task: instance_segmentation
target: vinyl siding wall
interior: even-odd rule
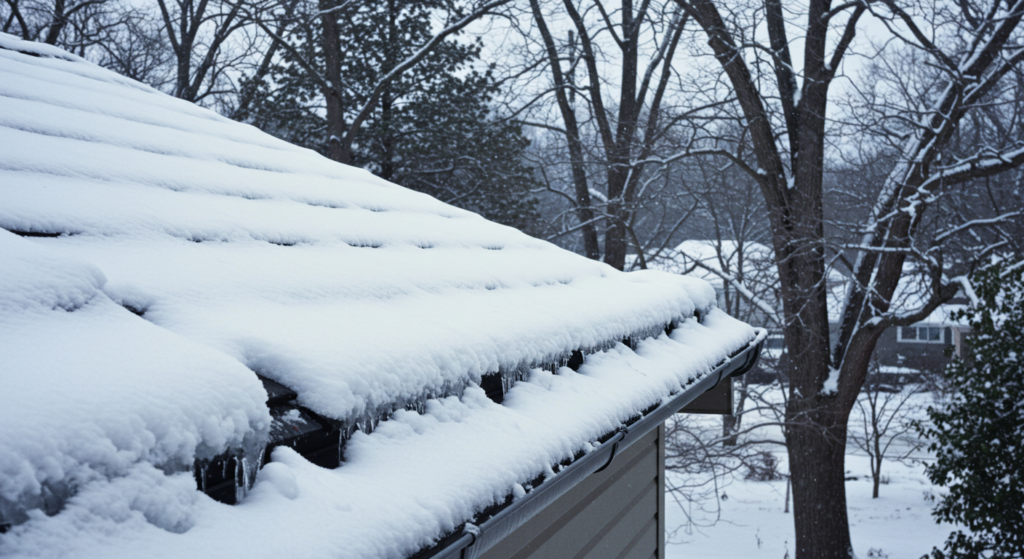
[[[664,559],[664,507],[664,453],[661,443],[664,431],[662,426],[620,453],[606,470],[592,475],[483,555],[482,559]]]

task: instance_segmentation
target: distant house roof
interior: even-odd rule
[[[919,325],[938,326],[957,326],[965,328],[969,326],[969,322],[965,319],[954,319],[953,315],[968,308],[967,304],[952,303],[950,304],[944,304],[939,306],[926,317],[915,324]]]
[[[660,257],[650,264],[650,268],[676,273],[684,273],[707,281],[720,290],[726,282],[722,276],[740,278],[740,255],[743,254],[742,275],[745,285],[769,304],[780,305],[769,297],[778,280],[773,249],[761,243],[747,242],[741,244],[735,240],[694,239],[684,241],[672,249],[663,252]],[[912,262],[906,262],[904,272],[892,300],[892,308],[898,312],[913,312],[926,304],[931,292],[931,281],[927,274],[919,273]],[[829,320],[834,324],[840,321],[850,280],[849,273],[845,268],[838,265],[829,269],[826,290]],[[943,304],[918,323],[932,325],[956,325],[950,315],[966,306],[961,304]]]
[[[422,548],[529,481],[589,446],[627,420],[701,377],[756,338],[755,331],[714,308],[714,290],[703,281],[660,272],[623,273],[280,140],[97,67],[60,50],[0,34],[0,380],[0,521],[16,525],[0,538],[0,555],[106,557],[144,548],[147,556],[402,557]],[[344,467],[321,469],[281,447],[246,500],[235,508],[220,505],[196,493],[192,462],[234,449],[257,455],[272,425],[266,393],[254,372],[294,390],[299,404],[329,419],[360,429],[346,442]],[[503,404],[492,402],[476,384],[495,372],[507,383]],[[575,351],[588,355],[578,373],[560,366]]]
[[[755,277],[759,275],[772,277],[776,276],[773,252],[771,248],[761,243],[751,242],[740,243],[731,239],[715,240],[690,239],[682,242],[672,249],[666,251],[651,267],[675,273],[685,273],[692,277],[699,277],[720,288],[723,284],[721,273],[733,276]],[[741,275],[740,264],[741,254],[744,260]]]

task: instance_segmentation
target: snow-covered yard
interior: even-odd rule
[[[668,559],[761,558],[794,558],[794,531],[791,501],[789,513],[785,513],[786,481],[752,481],[744,479],[741,471],[739,475],[720,481],[718,502],[691,503],[668,494],[666,528]],[[879,498],[872,500],[872,479],[868,457],[851,443],[848,447],[846,495],[855,556],[859,558],[917,559],[936,546],[940,547],[954,527],[947,524],[937,525],[930,513],[934,504],[931,498],[940,494],[941,489],[934,487],[924,474],[923,460],[928,459],[927,452],[915,453],[913,462],[903,463],[885,461],[882,471],[882,484]],[[784,447],[769,448],[778,460],[778,471],[787,472],[787,459]],[[931,394],[913,396],[924,406],[931,402]],[[855,409],[850,425],[851,431],[856,428],[857,413]],[[707,417],[700,420],[713,424],[721,419]],[[667,485],[673,486],[671,476]]]

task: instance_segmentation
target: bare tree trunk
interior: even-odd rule
[[[52,19],[48,29],[47,34],[43,42],[51,45],[55,45],[60,35],[67,23],[65,12],[65,0],[54,0],[54,5]]]
[[[618,270],[623,270],[628,249],[626,228],[629,222],[628,183],[632,169],[630,158],[638,122],[637,106],[638,44],[633,38],[638,22],[633,19],[634,8],[631,0],[623,0],[621,12],[621,31],[624,39],[620,42],[622,56],[620,80],[619,111],[613,145],[605,147],[609,157],[608,168],[608,209],[609,219],[605,234],[605,262]]]
[[[559,62],[560,58],[552,36],[540,7],[539,0],[531,0],[530,5],[545,47],[545,51],[552,74],[557,102],[565,127],[565,134],[568,146],[576,203],[577,217],[581,224],[585,256],[595,260],[600,258],[596,221],[596,216],[592,206],[585,166],[584,155],[579,128],[574,109],[566,93],[566,81]]]
[[[790,504],[791,482],[791,474],[786,474],[786,488],[784,509],[784,513],[788,514],[790,511]]]
[[[873,489],[872,498],[878,498],[880,481],[880,472],[883,458],[881,446],[881,433],[879,423],[879,411],[877,405],[877,391],[869,395],[870,401],[871,420],[870,447],[874,450],[870,453],[871,463],[871,469],[873,481]]]
[[[605,251],[604,262],[619,270],[624,269],[625,261],[628,249],[626,224],[629,220],[622,201],[624,185],[609,183],[609,202],[607,208],[609,218],[605,233]]]
[[[380,177],[391,181],[395,173],[395,144],[392,128],[393,110],[392,89],[389,85],[381,94],[380,107],[380,136],[379,140],[381,152]],[[396,42],[400,40],[398,27],[397,23],[399,12],[394,0],[388,0],[388,27],[383,55],[382,73],[386,74],[391,71],[398,62]]]
[[[852,547],[849,532],[844,479],[845,435],[844,414],[837,414],[823,406],[809,412],[787,426],[787,444],[790,462],[793,499],[794,524],[797,529],[796,556],[826,559],[851,559]],[[786,410],[791,419],[798,410]]]
[[[321,11],[321,39],[325,65],[324,74],[327,84],[322,88],[326,106],[326,134],[328,138],[328,158],[346,164],[350,161],[350,150],[344,149],[342,139],[347,133],[343,106],[339,88],[341,83],[341,58],[340,31],[338,23],[338,14],[332,10],[337,2],[333,0],[319,0],[319,7]]]
[[[395,170],[395,144],[394,137],[391,127],[393,103],[391,97],[390,92],[386,91],[381,97],[380,108],[381,106],[381,136],[379,139],[381,152],[380,173],[380,177],[386,180],[394,180]]]
[[[882,464],[881,456],[879,453],[877,438],[875,442],[876,448],[876,455],[872,459],[872,467],[873,487],[872,498],[878,498],[879,494],[879,489],[881,476],[880,472]]]
[[[785,242],[791,247],[803,245],[803,249],[792,250],[787,254],[786,246],[779,246],[785,237],[775,234],[777,262],[781,274],[789,275],[782,280],[784,306],[789,319],[784,329],[787,348],[791,348],[789,366],[790,390],[786,408],[786,439],[790,462],[796,536],[796,558],[849,559],[851,553],[844,480],[847,423],[850,411],[836,395],[823,392],[823,386],[830,376],[828,323],[823,288],[823,256],[804,238],[799,245],[794,238]]]

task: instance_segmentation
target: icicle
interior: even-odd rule
[[[243,462],[238,456],[233,459],[235,466],[234,482],[235,486],[235,504],[239,503],[245,498],[245,481],[243,477],[244,474],[243,469]]]
[[[367,412],[355,423],[359,430],[368,435],[373,433],[379,420],[379,411],[376,410]]]
[[[256,477],[264,458],[266,450],[266,440],[261,436],[247,436],[243,440],[241,449],[234,452],[232,458],[235,464],[234,478],[235,486],[235,503],[240,503],[246,496],[255,483]],[[225,474],[227,466],[227,461],[225,461]]]
[[[338,451],[338,461],[339,465],[344,463],[344,450],[347,444],[347,443],[358,429],[357,425],[354,423],[344,422],[339,427],[337,453]]]
[[[517,382],[525,381],[529,378],[531,369],[524,364],[520,364],[514,371],[514,377]]]

